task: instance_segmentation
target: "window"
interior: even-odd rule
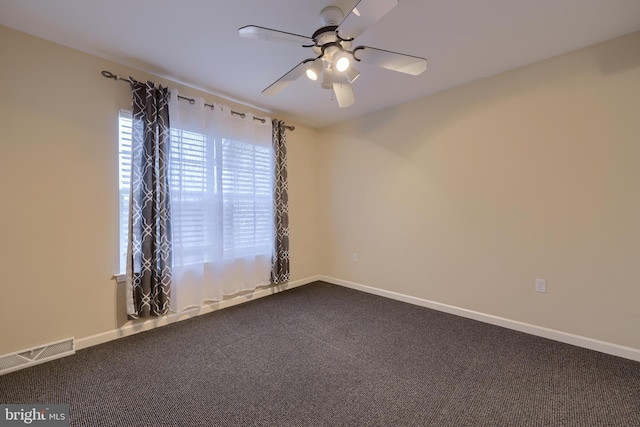
[[[129,203],[131,179],[131,142],[132,124],[131,113],[126,111],[121,111],[119,117],[119,172],[118,176],[119,192],[119,273],[123,275],[126,271],[126,259],[127,253],[128,231]]]
[[[272,148],[229,139],[207,141],[207,136],[182,129],[171,128],[170,186],[172,210],[172,230],[174,245],[180,246],[180,257],[174,257],[174,264],[186,265],[217,260],[227,260],[246,255],[271,254],[273,243]],[[119,177],[120,273],[126,272],[126,264],[131,167],[131,112],[121,111],[119,117]],[[212,239],[211,235],[221,235],[223,239]]]

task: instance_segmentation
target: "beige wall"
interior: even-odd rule
[[[1,185],[0,233],[0,355],[71,336],[82,338],[113,330],[126,324],[122,286],[116,284],[112,277],[116,271],[118,239],[117,172],[117,119],[119,108],[130,108],[130,90],[127,84],[102,78],[99,71],[106,69],[121,75],[154,80],[175,87],[188,96],[202,96],[208,101],[219,101],[245,112],[249,109],[105,60],[0,27],[0,181]],[[288,133],[290,191],[292,281],[318,274],[316,247],[316,192],[317,180],[315,154],[316,131],[294,123],[296,130]]]
[[[493,77],[324,130],[320,158],[320,236],[324,237],[321,271],[328,276],[608,342],[640,349],[640,56],[640,33],[624,37]],[[546,278],[549,292],[542,294],[534,292],[534,278]],[[359,253],[359,262],[352,262],[353,252]]]

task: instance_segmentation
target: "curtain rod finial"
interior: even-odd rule
[[[104,77],[109,78],[111,78],[115,80],[118,80],[118,76],[114,74],[109,71],[103,70],[101,73]]]

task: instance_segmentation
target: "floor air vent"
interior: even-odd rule
[[[0,356],[0,375],[56,359],[70,355],[75,354],[75,345],[74,338],[72,337],[63,340],[24,350],[14,353]]]

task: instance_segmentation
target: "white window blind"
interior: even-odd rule
[[[272,191],[272,150],[268,148],[229,140],[222,140],[222,183],[224,218],[223,225],[224,257],[228,259],[232,254],[241,255],[253,254],[254,252],[269,253],[272,245],[272,218],[273,214]]]
[[[183,264],[190,264],[202,261],[210,261],[215,255],[210,238],[214,225],[213,210],[215,206],[212,199],[216,192],[214,175],[216,171],[208,168],[208,159],[215,156],[215,148],[207,145],[205,136],[198,133],[172,128],[171,133],[170,168],[170,189],[172,201],[172,224],[173,244],[181,247],[181,256],[173,260]]]
[[[181,265],[219,259],[227,260],[246,255],[269,255],[272,250],[273,217],[272,186],[273,164],[271,148],[228,139],[208,141],[205,135],[181,129],[171,128],[170,186],[172,207],[175,199],[176,209],[172,209],[172,233],[174,243],[182,248],[180,258],[173,260]],[[119,124],[120,262],[120,272],[125,273],[128,232],[128,218],[131,169],[131,112],[120,111]],[[211,235],[222,234],[222,239],[212,239]]]

